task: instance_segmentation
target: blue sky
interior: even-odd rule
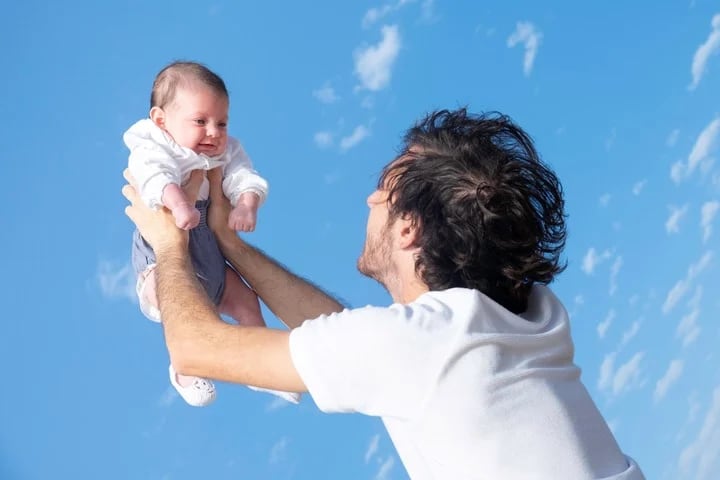
[[[5,252],[0,333],[3,391],[0,395],[0,479],[88,478],[121,479],[401,479],[408,478],[379,420],[355,415],[324,415],[308,397],[296,408],[240,386],[220,385],[217,403],[202,410],[186,406],[169,387],[161,328],[142,317],[133,298],[129,259],[131,230],[120,191],[127,152],[120,137],[126,128],[145,114],[154,73],[174,58],[202,61],[223,76],[231,92],[231,134],[239,137],[270,186],[270,196],[260,212],[257,231],[246,238],[354,306],[389,303],[387,293],[354,269],[363,242],[367,197],[381,168],[394,155],[403,131],[427,110],[468,105],[473,111],[498,110],[511,116],[532,135],[543,158],[557,170],[565,188],[569,216],[568,269],[553,286],[571,313],[577,358],[586,384],[625,451],[639,461],[648,478],[709,480],[720,477],[720,326],[720,258],[720,4],[706,0],[628,2],[620,7],[580,2],[453,2],[437,0],[274,2],[57,2],[29,0],[4,4],[0,33],[3,179],[2,210],[5,229],[0,245]]]

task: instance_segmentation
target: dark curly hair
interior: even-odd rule
[[[409,217],[419,229],[418,248],[415,270],[432,291],[458,287],[477,289],[511,311],[518,313],[525,311],[530,290],[534,283],[549,284],[565,267],[560,258],[566,239],[564,204],[561,184],[552,170],[540,160],[530,137],[508,117],[495,112],[473,116],[464,108],[454,111],[443,110],[432,112],[407,131],[399,156],[383,169],[377,188],[389,190],[390,219]]]

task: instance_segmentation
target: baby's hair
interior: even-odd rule
[[[166,66],[159,72],[154,81],[151,94],[150,105],[151,108],[155,107],[164,108],[173,102],[176,92],[179,87],[188,86],[199,83],[209,88],[219,95],[229,98],[228,91],[222,78],[200,63],[184,61],[176,61]]]

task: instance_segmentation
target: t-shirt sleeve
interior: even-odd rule
[[[318,407],[324,412],[357,412],[369,415],[410,418],[422,407],[439,375],[442,339],[437,338],[436,323],[427,321],[432,312],[424,311],[423,306],[394,305],[388,308],[371,307],[349,310],[308,320],[290,333],[291,354],[295,366]]]

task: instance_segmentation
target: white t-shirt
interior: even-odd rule
[[[161,198],[163,190],[170,182],[182,186],[189,178],[192,171],[198,169],[210,170],[217,167],[223,166],[223,191],[234,207],[240,195],[246,192],[256,193],[260,198],[260,202],[264,201],[268,190],[268,184],[253,168],[251,161],[239,141],[232,137],[228,137],[227,148],[223,154],[212,157],[196,153],[191,149],[178,145],[172,138],[149,119],[144,119],[137,122],[124,133],[123,139],[130,151],[128,167],[135,180],[142,199],[149,207],[156,208],[162,206]],[[205,178],[198,195],[199,200],[208,199],[209,185]]]
[[[476,290],[458,288],[426,293],[410,304],[353,309],[307,321],[290,333],[290,345],[293,362],[318,407],[324,412],[356,412],[381,417],[408,472],[412,479],[489,479],[518,480],[573,479],[637,480],[645,478],[636,464],[622,452],[582,383],[579,369],[573,362],[573,348],[566,309],[546,286],[534,286],[526,313],[517,316]]]

